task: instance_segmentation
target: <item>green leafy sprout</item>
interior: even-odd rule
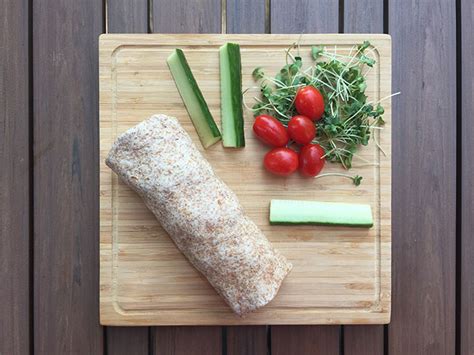
[[[315,123],[317,127],[317,135],[313,142],[321,145],[326,152],[325,156],[328,161],[340,163],[345,169],[350,169],[358,147],[368,145],[374,129],[381,129],[384,123],[383,119],[384,109],[380,104],[383,99],[376,103],[369,102],[365,91],[367,87],[366,79],[367,71],[375,65],[375,60],[364,53],[370,46],[370,42],[366,41],[362,44],[353,47],[349,55],[336,54],[328,51],[322,46],[312,46],[311,51],[313,62],[309,67],[303,69],[302,58],[298,55],[294,56],[290,50],[297,48],[299,53],[299,44],[293,44],[286,52],[286,65],[273,77],[265,75],[262,67],[256,68],[252,73],[254,80],[258,82],[261,95],[251,109],[256,117],[261,114],[269,114],[275,117],[286,126],[291,117],[297,114],[294,103],[297,92],[299,88],[309,85],[316,87],[323,95],[325,103],[325,109],[322,119]],[[355,185],[359,185],[362,178],[358,176],[351,177]]]

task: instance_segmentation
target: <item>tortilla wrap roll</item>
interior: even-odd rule
[[[242,316],[267,304],[275,297],[282,282],[292,267],[285,257],[275,250],[260,230],[245,214],[236,196],[224,182],[215,175],[212,168],[192,142],[189,136],[175,118],[162,115],[155,115],[120,135],[115,142],[106,160],[106,164],[129,186],[141,196],[145,203],[180,250],[197,270],[201,272],[237,315]]]

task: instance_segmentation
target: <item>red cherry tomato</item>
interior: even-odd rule
[[[309,144],[315,137],[316,133],[316,128],[314,124],[308,117],[301,115],[296,116],[292,117],[288,124],[288,132],[290,137],[297,143],[303,145]]]
[[[306,86],[298,90],[295,100],[295,107],[299,114],[309,117],[312,121],[321,119],[324,112],[324,99],[322,95],[319,90],[312,86]]]
[[[264,160],[264,166],[268,171],[277,175],[284,176],[288,176],[298,169],[298,154],[294,151],[288,148],[274,148],[265,155]]]
[[[325,151],[320,145],[316,144],[308,144],[301,149],[299,157],[299,163],[300,171],[304,176],[309,177],[314,177],[318,175],[323,168],[325,163],[325,158],[323,158]]]
[[[276,147],[283,147],[288,144],[289,136],[285,128],[280,121],[273,117],[269,115],[260,115],[256,117],[253,128],[255,134],[260,140],[269,145]]]

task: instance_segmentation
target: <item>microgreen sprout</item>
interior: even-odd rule
[[[320,174],[315,177],[315,179],[326,177],[334,176],[347,178],[351,180],[355,186],[359,186],[360,185],[363,178],[362,176],[358,175],[351,175],[340,173],[323,173],[325,174]]]
[[[375,60],[366,53],[371,44],[367,40],[361,44],[352,48],[349,55],[336,54],[327,50],[322,46],[311,46],[311,56],[313,61],[309,67],[303,69],[303,62],[300,56],[298,44],[293,44],[286,52],[286,65],[273,77],[266,75],[261,67],[256,68],[252,74],[255,80],[259,83],[261,98],[256,98],[256,102],[251,109],[255,116],[262,114],[269,114],[275,117],[286,126],[290,118],[297,114],[294,103],[297,92],[299,88],[309,85],[316,87],[323,95],[325,102],[325,111],[321,120],[316,122],[317,130],[317,135],[313,142],[321,145],[325,149],[327,161],[340,163],[345,169],[350,169],[358,147],[367,145],[371,138],[375,140],[374,129],[381,129],[384,124],[383,116],[384,109],[380,102],[373,103],[369,101],[365,92],[367,85],[365,75],[368,69],[375,65]],[[356,185],[360,184],[361,176],[351,177]],[[298,48],[298,55],[293,55],[290,50]],[[380,146],[376,140],[376,146]]]

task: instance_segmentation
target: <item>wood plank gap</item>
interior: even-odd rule
[[[461,354],[461,335],[462,329],[461,325],[462,315],[462,268],[462,207],[463,203],[462,194],[462,164],[463,160],[462,149],[462,96],[462,39],[461,6],[461,0],[455,0],[456,34],[456,125],[456,253],[456,266],[456,277],[455,281],[456,285],[455,308],[455,355]]]
[[[108,0],[103,0],[103,31],[104,33],[108,33]]]
[[[29,261],[29,350],[30,354],[34,354],[34,314],[35,316],[34,307],[34,205],[34,120],[34,84],[33,80],[34,76],[33,67],[34,62],[33,59],[33,0],[28,0],[28,81],[28,96],[29,115],[28,140],[29,148],[28,152],[29,166],[29,179],[28,183],[29,195],[29,253],[28,257]]]
[[[344,0],[339,0],[339,7],[338,26],[338,32],[340,33],[344,33],[344,20],[345,16],[344,9]]]
[[[344,325],[342,325],[340,326],[339,335],[339,355],[343,355],[345,354],[344,339]]]
[[[148,354],[150,355],[154,355],[155,353],[155,340],[154,336],[155,332],[154,332],[152,327],[148,327]]]
[[[153,4],[154,0],[147,0],[148,22],[148,33],[153,33],[154,31],[154,25],[153,8]]]
[[[272,355],[272,333],[271,326],[267,326],[267,330],[266,328],[267,334],[267,353],[268,355]]]
[[[271,0],[265,0],[265,33],[270,34],[271,32]]]
[[[223,326],[221,331],[221,335],[222,351],[222,355],[227,355],[227,327],[225,326]]]

